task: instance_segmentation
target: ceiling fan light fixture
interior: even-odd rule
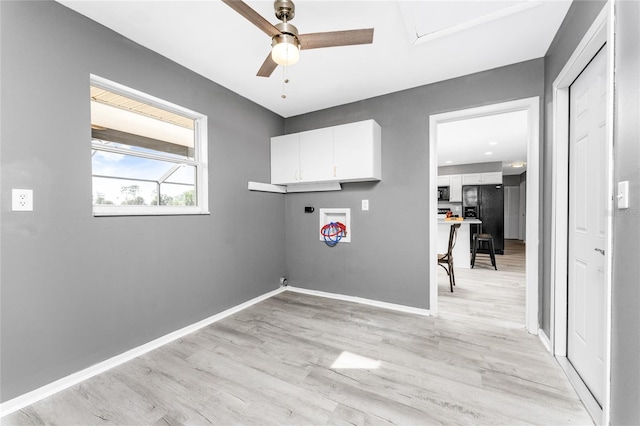
[[[286,66],[293,65],[298,62],[300,54],[300,46],[296,37],[289,34],[281,34],[273,37],[271,54],[273,61],[279,65]]]

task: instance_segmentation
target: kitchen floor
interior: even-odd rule
[[[489,255],[478,253],[474,269],[455,269],[456,285],[453,293],[450,292],[448,278],[443,269],[438,267],[439,299],[439,313],[448,317],[462,317],[500,326],[507,326],[515,328],[525,328],[525,294],[526,286],[525,263],[525,245],[523,241],[517,240],[505,240],[504,255],[496,255],[497,272],[492,266]]]

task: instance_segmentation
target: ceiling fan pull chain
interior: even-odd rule
[[[283,100],[287,98],[286,93],[286,84],[289,83],[289,79],[287,77],[287,67],[285,66],[282,67],[283,71],[283,76],[282,93],[281,97]]]

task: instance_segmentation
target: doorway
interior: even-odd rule
[[[430,182],[437,182],[438,125],[454,121],[525,110],[527,114],[527,164],[526,216],[531,220],[526,220],[525,238],[527,242],[525,255],[526,259],[525,324],[527,330],[533,334],[538,334],[538,231],[539,178],[539,97],[533,97],[519,100],[433,115],[429,119],[430,135],[429,139],[430,147]],[[434,261],[430,266],[430,311],[433,315],[438,313],[438,275],[437,266]],[[438,207],[436,185],[430,185],[430,196],[429,200],[430,218],[429,228],[431,236],[437,236],[438,228],[436,212]],[[437,238],[430,238],[430,250],[433,259],[438,251]]]
[[[553,142],[552,246],[553,290],[551,294],[551,340],[553,353],[596,423],[609,424],[610,390],[610,370],[611,266],[612,262],[611,247],[613,178],[612,163],[613,137],[613,4],[609,2],[596,19],[553,84],[554,127]],[[578,121],[570,110],[582,110],[588,96],[580,99],[580,91],[572,92],[572,85],[579,82],[579,77],[587,73],[588,67],[599,61],[601,67],[597,97],[602,99],[601,123],[597,160],[595,165],[602,174],[597,180],[602,192],[588,188],[589,206],[590,213],[599,209],[596,219],[598,239],[582,243],[576,240],[576,229],[582,234],[583,219],[591,220],[590,215],[583,215],[573,199],[581,197],[580,176],[570,177],[581,170],[580,157],[589,158],[588,151],[580,148],[569,129]],[[600,341],[597,348],[580,348],[582,337],[588,331],[593,341],[593,331],[598,332]],[[593,299],[601,303],[595,304],[589,300],[595,289],[590,289],[585,293],[577,287],[591,285],[588,275],[597,275],[598,296]],[[594,327],[585,321],[596,315],[601,324]],[[585,365],[582,351],[599,365]],[[586,253],[575,252],[574,248],[581,245],[588,248],[589,260]],[[582,271],[583,277],[575,276]]]

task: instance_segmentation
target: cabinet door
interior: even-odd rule
[[[487,172],[489,173],[484,173],[482,174],[483,184],[501,184],[502,182],[502,172]]]
[[[465,185],[482,184],[483,182],[481,173],[477,173],[473,174],[466,174],[462,175],[462,184]]]
[[[334,180],[344,181],[367,180],[381,180],[381,133],[380,126],[372,120],[368,120],[334,127],[334,168],[333,172]]]
[[[333,149],[333,128],[324,128],[300,133],[300,182],[315,182],[333,180],[333,160],[334,156]]]
[[[299,182],[299,166],[300,162],[299,139],[299,134],[290,134],[271,138],[271,184],[286,184]]]
[[[449,202],[462,202],[462,175],[452,175],[448,177],[450,182],[449,186],[450,190],[449,195]]]
[[[446,175],[448,176],[438,176],[437,181],[437,186],[450,186],[450,176]]]

